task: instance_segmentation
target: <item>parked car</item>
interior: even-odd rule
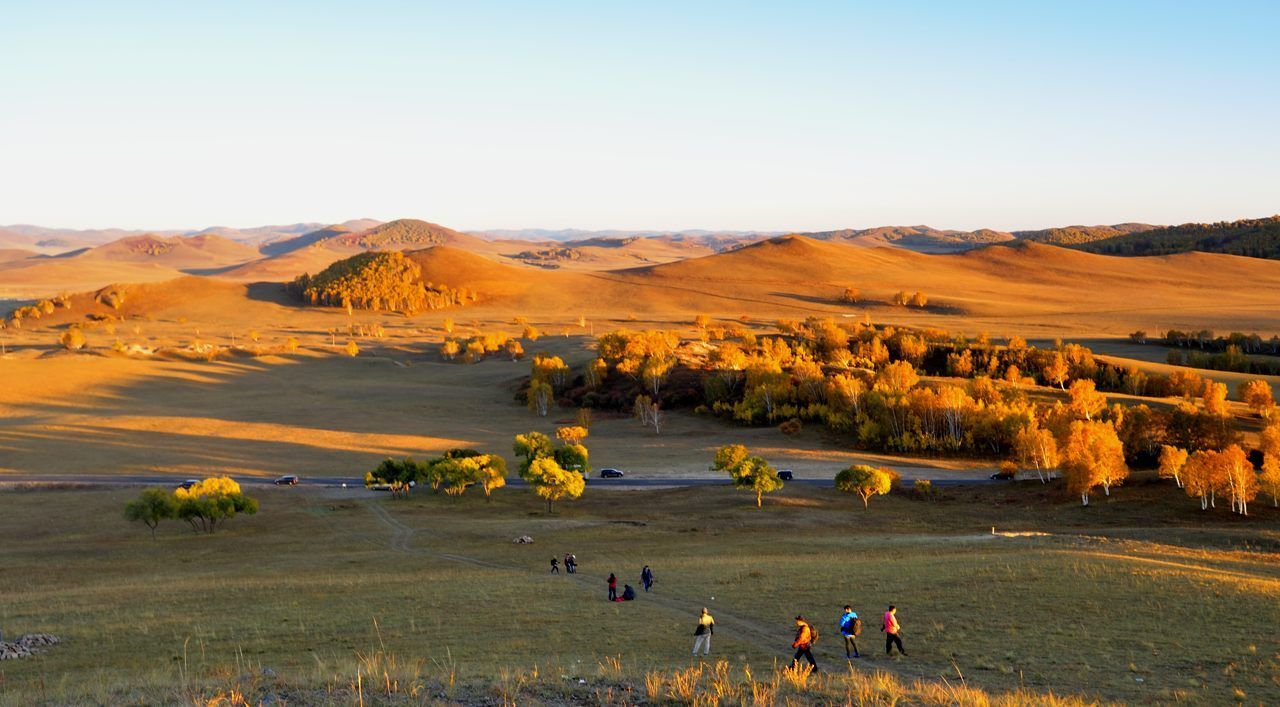
[[[601,478],[621,478],[625,475],[623,471],[613,468],[606,468],[601,470],[600,475]]]
[[[297,485],[299,481],[299,477],[295,475],[286,475],[278,478],[274,481],[274,485]]]
[[[200,483],[199,480],[193,479],[188,479],[179,484],[178,487],[184,490],[188,490],[197,484]]]
[[[789,469],[778,470],[778,476],[781,480],[788,481],[793,479],[793,470]]]

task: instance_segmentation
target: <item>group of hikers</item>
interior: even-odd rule
[[[800,614],[795,617],[796,633],[791,646],[795,651],[791,666],[798,667],[803,657],[814,672],[819,670],[811,649],[819,638],[819,631]],[[838,621],[839,630],[842,636],[847,659],[861,658],[856,642],[862,631],[862,621],[850,605],[846,605]],[[890,605],[884,614],[881,629],[886,635],[886,655],[892,655],[895,645],[901,656],[907,656],[901,638],[901,626],[896,616],[897,609],[895,605]],[[697,656],[700,650],[703,656],[709,656],[715,621],[705,606],[701,611],[694,633],[693,655]]]
[[[816,672],[818,668],[812,649],[820,633],[802,614],[795,617],[796,633],[791,646],[795,651],[792,663],[793,667],[799,667],[801,658],[805,659],[812,670]],[[862,657],[856,642],[863,629],[863,621],[850,605],[846,605],[838,620],[839,631],[843,639],[846,658],[850,660]],[[885,654],[892,656],[894,648],[903,656],[907,655],[901,639],[901,626],[896,616],[897,606],[890,605],[882,617],[881,630],[886,636]],[[709,656],[715,621],[705,606],[701,611],[694,633],[693,655]],[[617,592],[618,578],[612,571],[606,580],[609,601],[630,601],[636,599],[636,593],[631,585],[625,583],[622,595]],[[641,569],[640,580],[645,592],[649,592],[654,582],[654,572],[646,565]],[[576,555],[566,553],[563,563],[567,573],[574,574],[577,568]],[[552,574],[559,574],[559,559],[553,556],[550,561]]]
[[[625,583],[623,592],[620,597],[617,591],[618,580],[614,573],[610,573],[607,579],[609,601],[630,601],[636,599],[636,593],[631,585]],[[640,573],[640,580],[645,592],[649,592],[654,582],[654,573],[649,566],[645,564]],[[571,574],[576,573],[577,565],[576,555],[566,554],[563,561],[566,573]],[[560,574],[560,559],[554,556],[550,559],[550,574]]]
[[[564,557],[563,563],[566,573],[572,574],[576,573],[577,565],[576,555],[572,554],[566,553]],[[553,574],[559,574],[559,562],[558,558],[553,556],[550,561],[551,568],[550,572]]]

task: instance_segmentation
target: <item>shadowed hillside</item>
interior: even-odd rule
[[[924,252],[956,252],[987,244],[1004,242],[1014,239],[1011,234],[989,229],[980,229],[975,231],[939,230],[925,225],[899,227],[888,226],[865,229],[845,229],[833,231],[805,233],[800,235],[819,240],[839,241],[862,246],[894,246]]]
[[[1071,245],[1091,242],[1129,234],[1153,230],[1160,227],[1141,223],[1125,223],[1113,225],[1083,226],[1070,226],[1038,230],[1016,231],[1012,233],[1017,239],[1056,245]]]
[[[1280,259],[1280,215],[1268,218],[1206,224],[1192,223],[1114,237],[1079,245],[1080,249],[1102,254],[1127,256],[1158,255],[1195,251],[1232,254],[1260,258]]]

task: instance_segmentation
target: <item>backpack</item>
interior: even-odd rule
[[[862,620],[858,617],[854,617],[849,623],[851,630],[851,634],[855,637],[860,636],[862,632],[863,626]]]
[[[817,642],[819,635],[818,629],[812,624],[808,624],[810,632],[810,639],[809,644],[811,645]]]

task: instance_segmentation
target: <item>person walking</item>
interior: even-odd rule
[[[556,557],[552,557],[550,561],[551,568],[550,572],[553,574],[558,574],[559,570],[558,561]]]
[[[648,565],[644,565],[640,576],[645,592],[649,592],[650,588],[653,584],[654,576],[652,571]]]
[[[575,572],[575,564],[573,555],[567,553],[564,558],[564,566],[567,573],[571,574]]]
[[[899,652],[902,656],[907,656],[900,636],[901,628],[896,616],[896,605],[890,605],[884,616],[882,630],[886,635],[886,655],[892,655],[892,650],[895,644]]]
[[[617,577],[611,572],[607,580],[608,588],[608,597],[610,601],[617,601]]]
[[[571,553],[568,557],[568,573],[576,573],[577,566],[576,555]]]
[[[705,656],[709,655],[711,644],[711,638],[714,632],[714,618],[709,614],[708,609],[704,607],[701,611],[698,623],[694,633],[695,637],[695,641],[693,647],[693,655],[696,656],[701,647]]]
[[[861,658],[856,644],[856,637],[861,634],[862,623],[856,612],[852,610],[851,606],[846,605],[839,621],[840,632],[844,639],[846,654],[847,659]]]
[[[800,657],[806,658],[813,672],[818,672],[818,667],[811,651],[812,646],[817,637],[817,633],[802,615],[797,615],[795,619],[797,630],[792,645],[796,650],[793,660],[792,668],[798,667]]]

